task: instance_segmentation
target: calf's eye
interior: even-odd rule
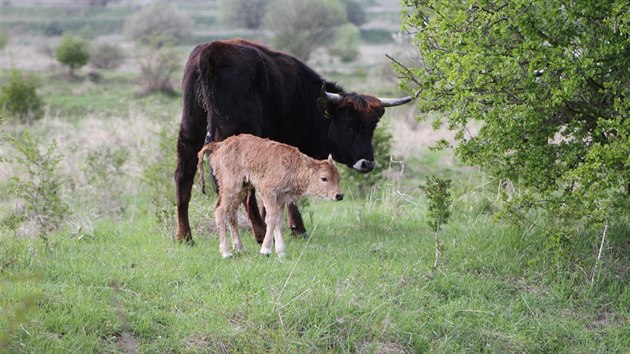
[[[325,177],[321,177],[321,179],[323,182],[327,182],[329,180]]]

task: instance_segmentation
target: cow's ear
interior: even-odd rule
[[[333,164],[333,161],[332,154],[329,154],[328,159],[327,161],[331,164]]]

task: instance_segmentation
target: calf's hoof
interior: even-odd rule
[[[229,252],[225,253],[223,253],[222,256],[223,259],[227,259],[232,258],[232,254]]]
[[[268,248],[262,247],[260,251],[260,254],[266,256],[270,256],[272,252],[271,248]]]

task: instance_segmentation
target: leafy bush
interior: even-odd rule
[[[630,56],[627,51],[630,40],[630,6],[626,0],[613,0],[604,5],[598,2],[578,2],[566,7],[561,1],[532,2],[524,0],[468,5],[458,2],[440,2],[439,13],[432,0],[408,0],[404,27],[413,35],[423,59],[413,68],[400,67],[400,73],[406,76],[404,83],[410,91],[422,92],[417,104],[422,112],[443,112],[458,141],[456,152],[465,162],[481,166],[501,181],[508,209],[521,220],[526,220],[528,211],[544,208],[560,227],[547,233],[569,236],[585,225],[596,225],[630,213],[630,99]],[[482,123],[480,130],[474,137],[467,133],[467,125],[474,120]]]
[[[188,36],[191,31],[190,26],[191,20],[178,10],[170,3],[159,3],[154,3],[142,8],[126,18],[124,29],[125,34],[135,41],[143,45],[155,45],[155,39],[158,38],[167,42],[180,40]]]
[[[220,4],[221,16],[221,21],[231,27],[238,27],[240,26],[251,29],[258,29],[262,23],[268,6],[271,0],[222,0]]]
[[[333,46],[330,50],[331,54],[339,57],[344,62],[350,62],[356,59],[360,53],[359,49],[360,41],[360,32],[358,28],[351,24],[347,24],[340,27],[336,32],[335,41]]]
[[[70,75],[74,75],[74,71],[82,67],[89,62],[90,55],[87,41],[81,38],[70,35],[63,37],[55,52],[55,59],[64,65],[68,66],[70,70]]]
[[[15,119],[23,123],[28,123],[40,118],[43,116],[43,111],[44,103],[41,97],[36,93],[40,85],[39,81],[33,77],[24,77],[21,72],[17,70],[10,70],[8,82],[0,87],[0,111],[6,115]]]
[[[115,69],[121,65],[125,58],[123,51],[120,46],[114,44],[108,43],[100,43],[91,49],[90,62],[94,67],[101,69]]]
[[[289,52],[306,61],[314,49],[327,43],[334,37],[334,29],[346,22],[346,15],[344,6],[338,0],[326,1],[314,1],[297,0],[288,2],[276,2],[268,12],[265,18],[265,26],[275,34],[272,41],[275,47]]]

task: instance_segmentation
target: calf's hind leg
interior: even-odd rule
[[[217,201],[215,208],[215,221],[219,234],[220,243],[219,246],[220,253],[223,258],[228,258],[232,256],[230,249],[227,243],[227,230],[228,218],[230,218],[229,211],[229,203],[223,195],[220,195]]]

